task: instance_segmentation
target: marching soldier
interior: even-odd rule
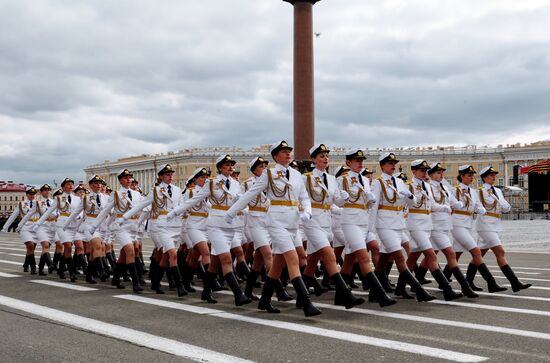
[[[268,211],[268,229],[272,242],[273,264],[267,276],[259,303],[258,308],[273,313],[281,312],[271,305],[271,298],[278,283],[283,267],[286,263],[291,281],[298,295],[296,302],[297,307],[302,307],[306,317],[318,315],[322,313],[311,302],[309,293],[300,274],[299,261],[295,246],[298,238],[298,229],[300,220],[305,222],[311,220],[311,203],[303,182],[301,173],[289,166],[292,160],[291,153],[293,149],[284,141],[273,144],[270,148],[270,152],[276,163],[275,167],[265,169],[260,178],[254,184],[227,212],[226,222],[231,223],[238,212],[242,210],[265,190],[270,201],[270,207]],[[301,213],[298,208],[300,204],[304,208]]]
[[[251,303],[251,299],[245,296],[240,287],[236,276],[233,271],[231,252],[232,243],[238,226],[234,224],[233,220],[228,224],[225,220],[227,212],[239,197],[240,185],[230,177],[236,163],[230,155],[225,154],[216,159],[217,176],[207,180],[203,188],[196,194],[170,213],[170,218],[187,211],[202,201],[208,199],[211,205],[207,220],[207,237],[211,244],[211,261],[208,268],[206,281],[201,298],[209,303],[218,303],[210,294],[215,284],[220,266],[224,277],[233,292],[236,306],[240,306]]]
[[[477,269],[488,284],[488,291],[491,293],[504,291],[508,288],[499,286],[484,262],[481,251],[476,242],[473,235],[474,215],[480,216],[486,213],[486,209],[482,206],[478,195],[470,186],[474,180],[476,172],[471,165],[463,165],[458,168],[458,174],[457,179],[460,183],[452,191],[453,195],[458,201],[462,203],[462,207],[455,205],[452,212],[452,233],[454,241],[453,248],[456,252],[456,256],[457,262],[462,253],[466,251],[470,252],[472,259],[467,269],[466,278],[472,290],[477,291],[483,290],[474,284],[474,279]]]
[[[349,284],[353,282],[352,269],[354,261],[358,261],[360,274],[364,285],[370,286],[369,302],[377,301],[381,307],[393,305],[396,301],[387,296],[379,280],[371,269],[370,260],[367,248],[368,229],[371,224],[368,209],[376,200],[370,188],[369,180],[361,175],[363,168],[363,162],[366,158],[362,150],[357,150],[346,154],[346,164],[350,169],[346,175],[340,177],[338,181],[339,186],[345,200],[341,218],[341,223],[345,239],[345,251],[344,263],[342,267],[342,274]]]
[[[66,222],[69,218],[73,209],[73,203],[77,204],[77,197],[73,194],[74,182],[71,178],[66,178],[61,182],[62,193],[56,197],[50,207],[42,216],[39,221],[35,223],[34,229],[37,230],[55,213],[57,214],[56,229],[57,236],[63,245],[63,255],[60,259],[60,264],[58,270],[59,277],[65,280],[65,269],[69,269],[71,283],[77,280],[76,273],[76,263],[74,263],[72,253],[72,248],[76,233],[76,225],[73,223],[63,228]]]
[[[139,218],[139,214],[135,214],[126,218],[123,217],[125,213],[132,209],[139,201],[140,196],[138,192],[131,190],[131,182],[133,175],[128,169],[123,169],[118,173],[117,177],[121,186],[118,191],[113,191],[105,207],[99,214],[89,230],[90,234],[94,234],[96,230],[113,211],[116,220],[112,222],[112,228],[114,232],[115,239],[120,246],[120,252],[119,256],[112,279],[111,284],[119,289],[125,288],[120,279],[127,268],[132,280],[133,290],[136,293],[140,293],[143,289],[140,284],[136,264],[136,258],[134,245],[137,229],[137,221]]]
[[[396,171],[396,166],[399,161],[393,153],[386,152],[380,156],[379,163],[383,174],[374,181],[373,191],[376,201],[372,207],[376,212],[376,223],[377,233],[386,253],[380,255],[379,265],[375,271],[380,281],[385,281],[384,286],[388,286],[387,276],[385,271],[387,259],[392,256],[400,274],[395,294],[404,298],[410,298],[404,289],[407,282],[416,292],[416,298],[419,302],[432,300],[436,298],[424,290],[418,281],[410,272],[401,251],[401,245],[406,228],[406,223],[403,211],[405,205],[412,206],[418,203],[417,199],[406,187],[402,180],[393,176]]]
[[[55,225],[56,217],[49,217],[45,223],[35,232],[36,240],[40,242],[41,246],[41,254],[38,266],[38,273],[41,277],[47,275],[44,271],[44,267],[47,266],[49,273],[53,273],[53,265],[49,251],[51,244],[55,242],[56,230]],[[35,200],[34,207],[29,210],[29,211],[20,222],[18,228],[19,229],[26,224],[28,220],[38,220],[42,215],[51,205],[52,201],[49,197],[49,195],[51,188],[48,184],[44,184],[40,189],[42,200]]]
[[[25,266],[30,266],[30,273],[34,275],[37,274],[35,257],[34,253],[37,239],[33,228],[34,224],[37,220],[35,217],[35,209],[36,203],[35,198],[38,191],[33,187],[28,187],[25,193],[26,197],[25,200],[19,202],[14,210],[4,225],[2,232],[7,232],[12,223],[19,217],[23,218],[28,214],[33,217],[20,222],[17,230],[20,234],[22,240],[26,247],[26,253],[24,265],[24,272],[28,272],[28,268]]]
[[[335,254],[330,244],[333,238],[331,227],[331,208],[333,204],[343,207],[349,198],[348,192],[340,190],[336,178],[326,172],[329,162],[329,156],[330,150],[323,144],[314,145],[309,151],[315,167],[312,172],[304,175],[305,186],[311,201],[312,211],[312,219],[304,223],[304,231],[308,241],[307,248],[307,259],[308,263],[303,273],[303,278],[306,286],[314,288],[315,294],[319,296],[328,290],[320,285],[315,276],[315,270],[319,261],[323,262],[325,271],[334,285],[336,290],[334,304],[343,305],[348,309],[360,304],[364,303],[364,299],[354,296],[338,270]]]
[[[490,248],[495,255],[498,264],[503,273],[510,282],[513,291],[516,292],[520,290],[529,288],[532,284],[523,284],[517,277],[508,263],[505,256],[505,251],[500,240],[499,234],[502,230],[501,221],[500,221],[502,214],[510,211],[511,207],[504,197],[500,189],[494,187],[498,171],[491,166],[481,169],[480,174],[484,185],[478,190],[480,201],[487,212],[478,218],[476,225],[476,230],[480,238],[479,244],[483,257]]]

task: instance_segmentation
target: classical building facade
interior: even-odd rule
[[[26,184],[17,184],[12,181],[0,181],[0,218],[4,217],[8,217],[17,206],[18,202],[25,198]]]
[[[369,157],[364,164],[377,174],[379,173],[378,158],[381,153],[388,151],[394,152],[400,160],[400,165],[403,172],[410,174],[410,162],[416,159],[424,159],[431,163],[437,161],[443,163],[447,168],[447,176],[450,183],[455,184],[455,178],[459,165],[470,164],[478,171],[487,165],[491,165],[500,171],[497,183],[500,187],[511,186],[517,186],[525,190],[528,188],[526,176],[518,175],[516,184],[513,179],[514,167],[532,165],[542,160],[550,159],[550,140],[527,144],[499,145],[495,147],[470,145],[463,147],[445,146],[385,148],[370,149],[366,147],[362,147]],[[248,161],[257,156],[263,156],[270,160],[268,144],[246,150],[238,147],[225,147],[193,148],[153,155],[149,154],[128,157],[117,160],[89,166],[84,169],[87,181],[92,175],[97,174],[105,178],[112,187],[116,187],[117,183],[116,175],[122,168],[127,168],[133,172],[142,189],[146,192],[155,184],[157,167],[168,162],[175,168],[175,184],[183,187],[188,176],[198,167],[206,167],[215,171],[215,159],[222,154],[230,154],[237,162],[237,169],[241,171],[242,178],[248,178],[250,174],[248,167]],[[331,147],[331,172],[344,162],[344,155],[352,148],[336,147]]]

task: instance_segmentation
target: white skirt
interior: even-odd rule
[[[479,241],[479,245],[480,249],[489,249],[498,246],[502,244],[498,234],[498,232],[490,231],[478,231]]]
[[[411,239],[410,243],[411,247],[411,252],[421,252],[432,248],[432,244],[430,240],[430,231],[424,230],[419,230],[415,231],[410,231]]]
[[[378,228],[377,233],[381,244],[380,249],[382,253],[392,253],[401,250],[402,243],[404,239],[405,234],[404,230],[398,230]]]
[[[430,239],[432,244],[432,247],[436,250],[442,250],[448,248],[452,246],[452,243],[450,237],[449,231],[439,230],[432,230],[430,235]]]
[[[346,243],[344,253],[346,254],[350,254],[362,249],[366,249],[366,245],[368,233],[368,228],[366,225],[364,226],[348,224],[344,224],[342,227]]]
[[[326,247],[330,247],[330,242],[333,237],[330,227],[323,228],[313,219],[305,223],[304,227],[304,231],[307,241],[307,248],[306,250],[307,254],[312,254]]]
[[[468,228],[454,226],[452,231],[453,239],[453,249],[457,252],[465,252],[470,251],[475,248],[478,247],[476,242],[472,234],[472,230]]]
[[[234,238],[235,232],[235,228],[224,228],[212,226],[207,226],[207,233],[208,239],[211,244],[211,254],[215,256],[230,252],[232,242]]]

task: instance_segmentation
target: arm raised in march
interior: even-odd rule
[[[74,208],[71,208],[71,214],[68,219],[64,224],[62,228],[64,230],[73,222],[78,218],[79,214],[83,211],[84,207],[84,203],[82,198],[80,201]]]
[[[210,180],[207,180],[205,184],[197,194],[193,195],[193,197],[188,199],[175,208],[169,213],[168,218],[171,219],[178,215],[182,214],[192,207],[199,203],[210,196]]]
[[[154,188],[149,195],[141,200],[135,206],[125,213],[124,214],[122,218],[125,220],[129,219],[132,216],[143,211],[144,209],[153,203],[153,199],[155,191]]]
[[[35,224],[35,228],[37,228],[43,224],[46,219],[50,217],[50,216],[57,208],[58,199],[56,198],[55,197],[52,204]]]
[[[234,218],[238,212],[246,208],[251,201],[255,198],[262,192],[267,189],[268,183],[268,177],[267,172],[269,171],[265,169],[260,178],[254,183],[250,189],[235,202],[227,212],[227,214],[230,218]]]
[[[11,225],[19,215],[19,204],[18,204],[4,225],[2,232],[6,232],[10,229],[9,228]]]

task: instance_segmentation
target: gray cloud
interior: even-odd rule
[[[196,146],[235,145],[246,147],[268,143],[279,138],[292,139],[292,7],[282,1],[214,0],[208,2],[182,1],[47,1],[16,1],[2,1],[0,20],[0,123],[3,138],[0,147],[0,178],[30,183],[50,182],[68,176],[81,177],[83,166],[130,155],[161,152]],[[324,0],[314,6],[314,29],[322,33],[315,41],[317,139],[333,145],[368,147],[459,144],[491,144],[532,141],[550,138],[548,95],[550,88],[550,31],[547,26],[550,1],[409,1],[369,2],[354,0],[344,2]]]

